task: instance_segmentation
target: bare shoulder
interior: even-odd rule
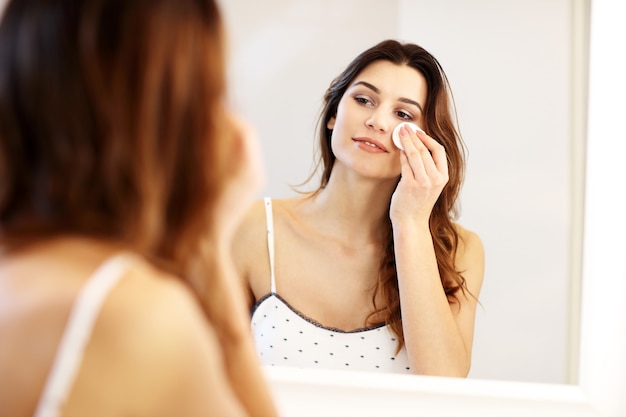
[[[80,410],[99,409],[115,414],[114,406],[133,415],[240,415],[240,405],[235,397],[223,367],[222,352],[215,332],[189,288],[178,278],[158,270],[149,264],[142,262],[132,269],[111,293],[104,305],[97,323],[69,404],[70,409],[80,416]],[[105,394],[92,387],[109,387]]]
[[[477,233],[468,229],[457,223],[454,224],[459,237],[455,262],[458,270],[460,270],[466,280],[468,287],[473,294],[477,296],[481,288],[484,275],[484,248],[482,240]]]
[[[248,289],[246,296],[248,306],[251,307],[259,296],[265,293],[269,287],[269,261],[267,241],[266,211],[264,200],[258,200],[253,202],[246,214],[242,220],[233,240],[232,247],[233,260],[238,274],[243,282],[244,288]]]
[[[243,219],[234,237],[232,249],[233,259],[238,273],[245,285],[250,290],[247,295],[249,308],[253,305],[255,301],[270,292],[270,267],[267,226],[267,214],[271,213],[271,219],[274,225],[274,230],[278,233],[277,243],[284,244],[288,238],[285,234],[285,220],[290,217],[292,202],[295,198],[271,199],[271,212],[267,212],[266,202],[262,199],[253,202]]]
[[[266,213],[265,202],[262,200],[256,200],[251,205],[241,222],[234,239],[234,244],[233,248],[236,255],[247,251],[251,248],[253,248],[265,242],[264,237],[266,234]]]
[[[459,236],[458,251],[462,253],[469,252],[477,252],[482,253],[484,250],[482,241],[479,235],[475,232],[466,228],[459,223],[455,223],[454,226]]]
[[[268,209],[265,201],[261,199],[253,202],[241,222],[234,239],[234,248],[235,252],[246,252],[250,249],[262,246],[264,250],[266,247],[267,221]],[[274,223],[281,221],[286,214],[293,211],[292,207],[297,198],[288,198],[284,199],[271,199],[271,216]]]

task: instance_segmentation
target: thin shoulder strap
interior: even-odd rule
[[[60,415],[61,409],[67,398],[79,369],[85,348],[89,340],[96,319],[103,303],[109,293],[128,270],[131,264],[137,261],[137,256],[130,253],[123,252],[107,259],[91,276],[80,291],[71,311],[70,315],[42,395],[39,402],[35,417],[51,417]]]
[[[274,232],[273,217],[272,202],[270,197],[264,197],[266,217],[267,238],[270,266],[270,291],[272,295],[276,293],[275,277],[274,268]]]

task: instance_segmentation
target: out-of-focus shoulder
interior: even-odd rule
[[[191,288],[180,278],[157,268],[153,265],[145,261],[136,265],[121,282],[119,288],[112,295],[111,303],[113,308],[106,310],[112,316],[121,315],[126,318],[126,323],[130,319],[137,322],[131,327],[150,330],[150,326],[137,326],[157,319],[164,329],[169,322],[173,325],[169,332],[175,327],[184,331],[185,322],[198,320],[203,321],[203,314]],[[159,337],[160,331],[156,331],[154,336]],[[144,337],[150,337],[146,333]],[[114,322],[118,321],[114,318]]]
[[[99,361],[112,364],[123,363],[125,367],[109,366],[97,373],[99,379],[117,388],[110,388],[122,398],[125,391],[134,392],[133,405],[147,412],[141,415],[172,415],[176,409],[192,404],[199,395],[193,396],[191,390],[178,387],[183,379],[191,385],[202,385],[211,390],[227,382],[219,369],[222,357],[215,329],[204,313],[192,289],[182,279],[159,269],[147,262],[141,262],[129,272],[110,295],[101,312],[99,323],[93,334],[93,342],[98,345]],[[186,415],[195,415],[187,411],[180,412]]]
[[[167,358],[167,364],[172,364],[179,355],[190,354],[189,350],[185,345],[192,343],[199,343],[213,332],[192,289],[178,277],[158,269],[147,262],[138,265],[129,272],[110,295],[104,306],[99,319],[103,332],[94,332],[94,338],[106,336],[98,341],[104,346],[112,343],[115,347],[114,351],[131,361],[135,355],[142,356],[142,361],[137,359],[136,364],[149,363],[152,359],[156,363],[159,358]],[[162,372],[172,371],[164,366]],[[150,370],[140,369],[148,375]]]

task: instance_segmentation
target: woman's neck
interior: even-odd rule
[[[377,181],[366,179],[345,179],[340,176],[331,176],[327,185],[315,194],[303,200],[302,210],[311,221],[317,223],[320,228],[327,229],[319,231],[344,236],[346,240],[357,241],[381,242],[386,234],[391,196],[396,186],[397,180]]]

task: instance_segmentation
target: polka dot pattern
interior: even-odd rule
[[[256,303],[252,316],[251,325],[258,354],[262,363],[271,366],[282,366],[378,372],[411,373],[405,348],[395,355],[397,340],[387,325],[381,325],[347,332],[337,329],[326,327],[296,310],[277,294],[268,294]]]

